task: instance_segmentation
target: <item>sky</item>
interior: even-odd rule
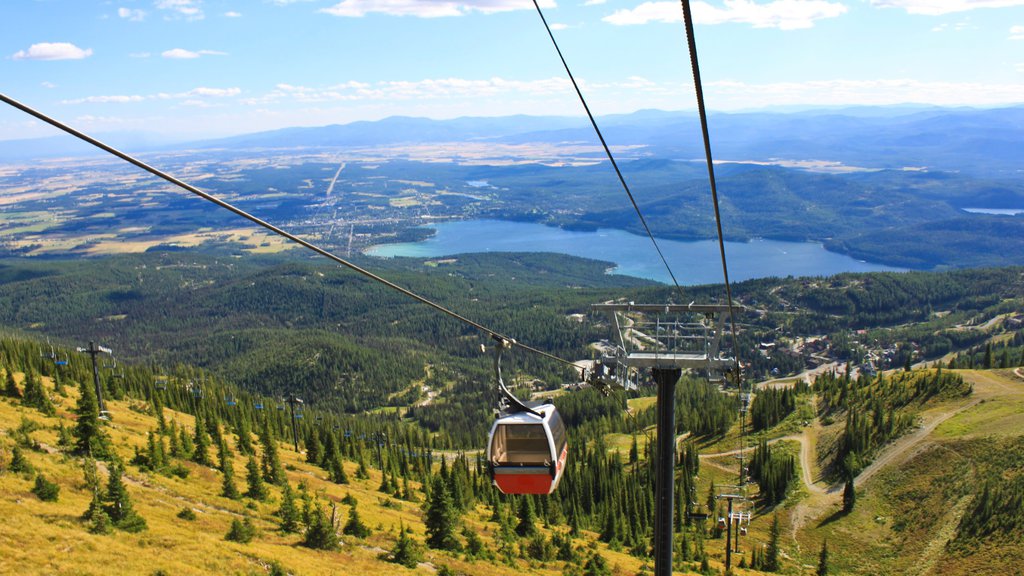
[[[437,118],[523,114],[583,115],[583,111],[531,0],[4,0],[0,6],[0,92],[92,134],[144,132],[174,139],[207,138],[294,126],[322,126],[398,115]],[[1024,104],[1024,0],[692,0],[697,46],[708,109],[725,112],[783,107],[915,104],[986,107]],[[626,113],[644,109],[695,110],[695,100],[680,4],[676,0],[539,0],[545,16],[595,115]],[[50,136],[57,131],[0,103],[0,140]]]

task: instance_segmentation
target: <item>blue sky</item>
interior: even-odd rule
[[[5,0],[0,7],[0,91],[91,133],[140,130],[181,138],[227,135],[290,126],[312,126],[404,115],[443,118],[472,115],[541,114],[583,114],[530,0]],[[692,2],[708,108],[725,111],[791,106],[922,103],[943,105],[996,106],[1024,103],[1024,0],[705,0]],[[672,0],[543,0],[545,14],[596,115],[644,109],[686,110],[695,108],[679,2]],[[0,108],[0,140],[51,135],[54,131],[12,109]]]

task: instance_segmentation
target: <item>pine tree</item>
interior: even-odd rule
[[[828,553],[827,540],[823,540],[821,550],[819,556],[819,560],[816,572],[817,576],[827,576],[828,572]]]
[[[310,521],[303,539],[302,545],[311,548],[321,550],[336,550],[340,545],[335,527],[332,521],[327,518],[322,507],[317,503],[312,511],[310,515]]]
[[[847,478],[844,488],[842,499],[843,505],[842,510],[844,514],[850,513],[854,508],[856,500],[856,492],[854,484],[854,478],[851,473]]]
[[[32,493],[36,495],[40,500],[54,502],[58,501],[60,488],[57,484],[48,480],[42,475],[42,474],[38,474],[35,479],[35,483],[32,489]]]
[[[221,495],[227,498],[235,500],[240,499],[240,494],[234,480],[233,464],[231,458],[222,458],[221,463],[221,468],[224,478],[223,478]]]
[[[256,500],[262,501],[267,498],[268,492],[259,467],[254,458],[250,456],[247,463],[247,477],[248,489],[245,495]]]
[[[195,428],[193,442],[192,461],[203,466],[211,466],[212,464],[209,457],[210,439],[205,427],[205,424],[200,416],[196,415]]]
[[[26,406],[35,408],[47,416],[54,416],[56,411],[38,376],[31,372],[25,374],[25,392],[21,403]]]
[[[20,445],[15,445],[12,451],[12,460],[9,469],[13,472],[23,473],[27,475],[34,473],[34,468],[25,456]]]
[[[254,455],[255,451],[252,444],[251,431],[248,420],[244,418],[241,418],[237,427],[237,436],[238,440],[237,444],[237,448],[240,454],[247,456]]]
[[[23,396],[22,395],[14,378],[13,369],[8,366],[5,370],[6,374],[3,395],[10,398],[19,399]]]
[[[146,529],[146,522],[134,509],[126,487],[122,480],[123,470],[120,463],[114,463],[110,468],[110,472],[105,500],[107,504],[104,510],[117,528],[130,532],[138,532]]]
[[[283,484],[286,480],[285,472],[280,460],[276,443],[271,434],[268,421],[264,421],[262,430],[260,435],[260,439],[263,450],[262,461],[262,471],[264,479],[271,484]]]
[[[83,519],[88,522],[88,531],[93,534],[109,534],[113,528],[112,522],[106,511],[104,510],[103,503],[98,490],[93,492],[93,497],[89,507],[83,515]]]
[[[255,536],[256,530],[250,518],[246,516],[243,521],[239,521],[237,518],[233,519],[229,531],[225,536],[225,540],[243,543],[250,543]]]
[[[349,511],[348,520],[342,530],[344,534],[350,535],[359,538],[367,538],[371,533],[370,529],[360,520],[357,509],[353,506]]]
[[[320,440],[319,435],[316,430],[311,429],[305,443],[307,451],[306,457],[306,461],[311,464],[320,465],[324,458],[323,450],[323,446]]]
[[[340,454],[337,450],[334,450],[332,454],[328,458],[328,470],[331,481],[332,481],[338,484],[349,484],[349,479],[345,471]]]
[[[295,503],[295,497],[294,492],[289,483],[285,482],[281,506],[278,512],[278,515],[281,521],[280,526],[281,531],[287,533],[293,533],[298,531],[299,525],[299,513]]]
[[[93,388],[84,382],[80,387],[81,394],[75,411],[78,417],[73,433],[75,440],[75,447],[74,454],[79,455],[86,455],[96,458],[106,458],[109,454],[109,441],[100,426],[99,409]]]
[[[612,572],[603,556],[599,553],[595,552],[586,563],[584,567],[584,576],[612,576]]]
[[[409,537],[405,528],[400,525],[399,537],[395,547],[392,552],[390,560],[395,563],[399,564],[411,569],[416,567],[423,559],[423,552],[422,548],[416,541]]]
[[[459,519],[458,512],[452,502],[445,483],[440,476],[435,476],[431,489],[430,498],[428,502],[425,521],[427,536],[426,543],[430,548],[456,551],[461,549],[461,545],[456,536],[456,532],[459,527]]]
[[[220,437],[217,443],[219,468],[223,473],[226,463],[229,463],[233,456],[233,454],[227,442],[226,438],[223,434],[219,434]]]
[[[769,540],[764,560],[763,568],[765,571],[774,572],[778,571],[780,567],[780,557],[779,540],[781,533],[779,523],[778,514],[773,515],[773,519],[769,534]]]
[[[522,496],[519,503],[518,514],[519,521],[515,529],[516,533],[521,537],[528,537],[534,535],[537,531],[534,512],[529,496]]]

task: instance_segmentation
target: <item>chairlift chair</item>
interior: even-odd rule
[[[254,402],[254,409],[259,410],[263,410],[264,408],[263,403],[259,402]]]
[[[225,395],[225,401],[227,405],[227,406],[232,407],[237,405],[237,401],[233,397],[229,395]]]

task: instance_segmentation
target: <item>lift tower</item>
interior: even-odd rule
[[[684,369],[702,370],[708,373],[727,372],[736,362],[722,353],[721,340],[729,307],[724,305],[635,304],[631,302],[596,304],[591,307],[594,312],[606,312],[617,334],[618,344],[605,352],[595,366],[591,382],[602,387],[617,386],[629,389],[635,385],[629,375],[648,368],[658,388],[657,397],[656,510],[654,544],[656,576],[672,575],[675,447],[675,426],[674,403],[676,385]]]

